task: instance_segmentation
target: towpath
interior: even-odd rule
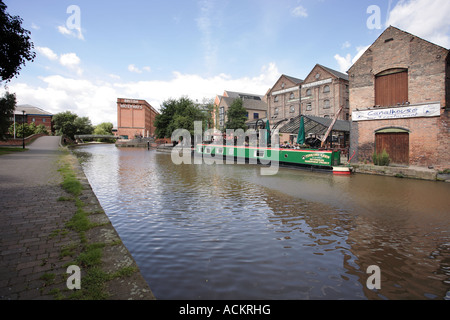
[[[44,300],[63,299],[69,297],[72,292],[67,287],[67,264],[75,258],[69,252],[80,244],[80,234],[66,228],[66,224],[74,215],[77,209],[74,201],[60,201],[69,196],[61,187],[62,177],[58,171],[60,158],[65,154],[60,147],[60,137],[41,137],[28,147],[29,151],[0,156],[0,300]],[[136,271],[126,276],[117,277],[105,283],[105,291],[109,300],[146,300],[154,299],[152,292],[141,275],[133,259],[107,218],[77,162],[72,159],[78,178],[82,182],[84,189],[80,198],[86,205],[83,209],[91,213],[89,218],[93,222],[100,222],[97,227],[86,232],[87,243],[104,243],[101,268],[110,274],[126,267]],[[83,291],[83,270],[81,270],[81,286]]]

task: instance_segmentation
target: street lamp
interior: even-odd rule
[[[23,144],[23,149],[25,149],[25,136],[24,138],[25,134],[24,122],[25,118],[25,111],[22,111],[23,115],[22,120],[22,128]]]

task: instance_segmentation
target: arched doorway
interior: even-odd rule
[[[385,149],[388,154],[393,164],[409,165],[409,131],[401,128],[388,128],[386,129],[382,129],[375,132],[375,139],[376,153],[381,154]]]

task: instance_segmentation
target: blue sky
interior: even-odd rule
[[[25,28],[31,31],[37,57],[33,63],[27,63],[18,77],[8,84],[9,91],[16,93],[19,104],[32,104],[54,113],[70,110],[81,116],[88,116],[95,125],[106,120],[116,124],[116,101],[117,97],[144,99],[157,108],[165,100],[186,95],[195,100],[210,99],[226,90],[265,94],[282,73],[304,79],[316,63],[345,72],[356,58],[391,24],[448,48],[450,44],[450,0],[203,0],[129,1],[41,0],[6,0],[7,12],[21,17]],[[374,15],[371,5],[379,9],[380,28],[371,28],[367,23]]]

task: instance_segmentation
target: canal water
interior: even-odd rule
[[[92,145],[78,148],[75,152],[82,161],[82,167],[103,208],[134,258],[157,299],[274,299],[278,300],[317,299],[450,299],[450,184],[357,174],[348,177],[316,172],[283,168],[274,176],[261,176],[261,165],[174,165],[169,154],[141,149],[123,149],[110,145]],[[376,274],[367,269],[371,266],[379,266],[380,282],[375,279]],[[382,287],[369,289],[368,283]]]

